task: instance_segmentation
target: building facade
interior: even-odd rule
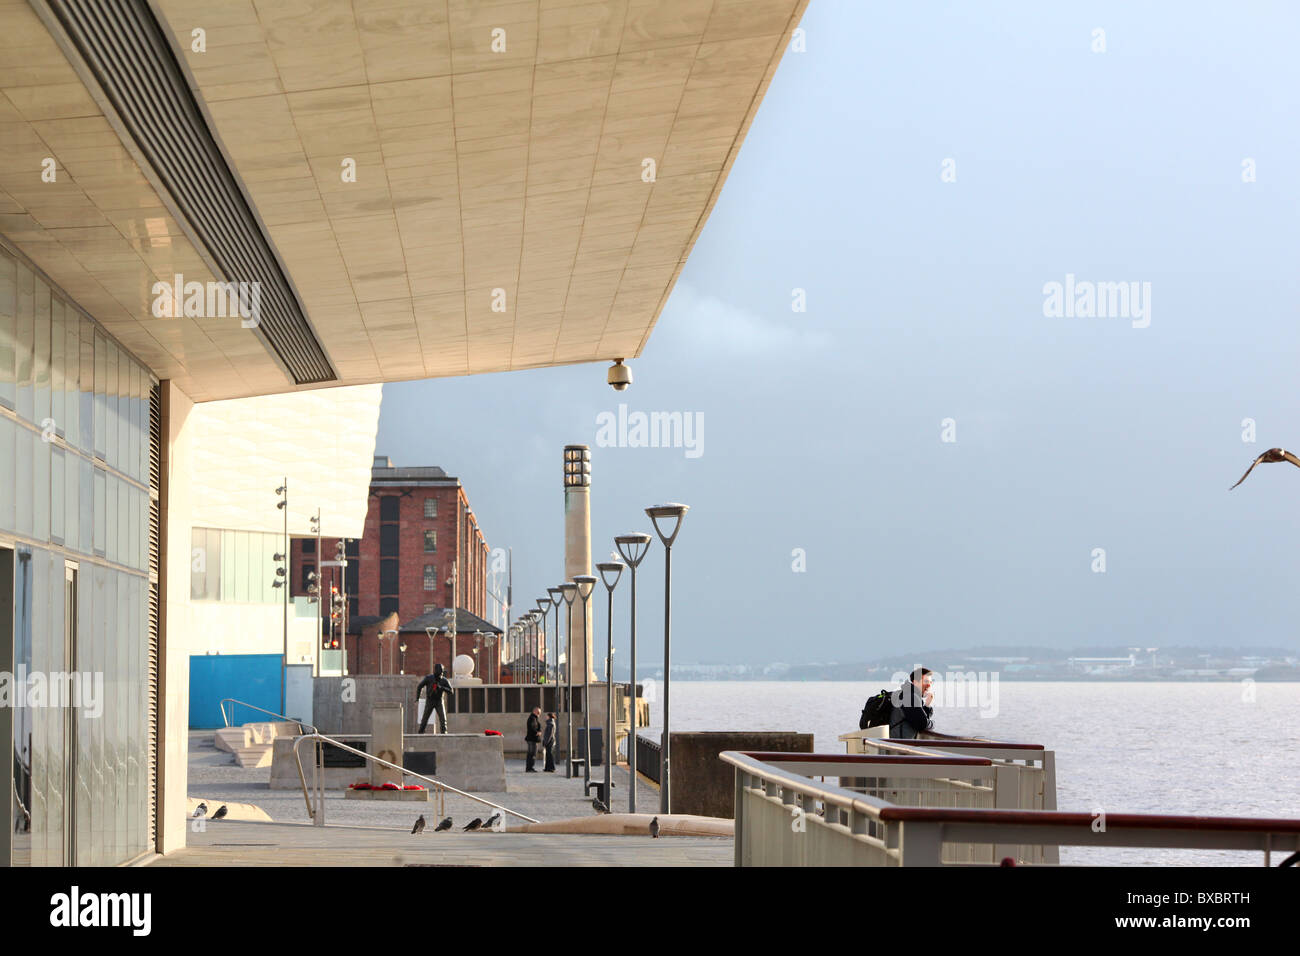
[[[320,563],[338,558],[339,538],[300,538],[293,541],[291,575],[293,594],[307,596],[312,573],[318,573],[326,607],[330,606],[335,587],[346,597],[349,618],[395,614],[403,624],[438,608],[457,607],[481,618],[487,613],[487,578],[490,550],[461,482],[438,467],[394,467],[388,457],[376,455],[371,473],[369,499],[362,538],[342,542],[348,563],[345,570]],[[333,647],[333,638],[326,634],[326,643]]]

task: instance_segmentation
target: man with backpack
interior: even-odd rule
[[[932,683],[932,670],[919,666],[902,683],[899,689],[893,692],[883,689],[867,701],[860,717],[859,729],[883,725],[888,725],[890,738],[914,739],[919,731],[933,730]]]
[[[902,684],[899,691],[894,695],[893,710],[889,720],[889,734],[890,738],[915,739],[921,731],[932,730],[934,726],[933,713],[932,670],[918,666]]]

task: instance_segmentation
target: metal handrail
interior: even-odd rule
[[[403,774],[431,784],[439,791],[449,791],[458,795],[483,804],[530,823],[540,823],[536,819],[461,790],[433,778],[409,770],[364,751],[353,748],[335,739],[316,732],[296,737],[293,746],[293,753],[302,785],[308,814],[318,826],[324,826],[324,766],[318,766],[316,776],[318,792],[317,805],[320,813],[314,813],[301,762],[299,747],[307,739],[329,744]]]
[[[299,727],[300,733],[304,733],[306,728],[310,728],[313,733],[318,732],[318,728],[301,720],[267,710],[240,700],[231,698],[224,698],[218,703],[223,717],[224,726],[231,727],[230,718],[226,715],[225,707],[226,703],[238,704],[271,716],[279,718],[286,722],[296,723]]]

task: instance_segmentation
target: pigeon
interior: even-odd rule
[[[610,812],[608,807],[597,797],[592,799],[592,808],[599,814],[605,814]]]
[[[467,824],[463,829],[465,831],[470,831],[479,829],[483,823],[482,819],[476,817]]]
[[[213,821],[225,818],[228,812],[227,806],[223,804],[212,816]]]
[[[1278,463],[1286,460],[1300,468],[1300,458],[1293,454],[1281,448],[1272,448],[1259,455],[1238,482],[1230,487],[1230,491],[1242,483],[1258,463]]]
[[[453,826],[453,819],[449,816],[438,823],[434,831],[437,832],[448,830]]]
[[[195,818],[200,818],[206,815],[208,809],[206,802],[200,802],[193,812],[192,817]]]
[[[422,833],[426,826],[426,822],[424,816],[420,815],[415,822],[415,823],[411,832],[412,835]]]
[[[660,833],[660,824],[657,816],[655,816],[649,824],[649,831],[653,839],[654,838],[658,838]]]
[[[488,829],[493,828],[502,820],[502,816],[500,812],[495,812],[484,822],[483,827]]]

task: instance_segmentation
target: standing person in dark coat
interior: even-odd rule
[[[932,670],[918,666],[902,684],[900,690],[893,695],[894,706],[889,723],[889,734],[890,738],[915,739],[921,731],[932,730],[934,726],[933,713]]]
[[[541,723],[540,718],[540,708],[534,707],[527,720],[527,725],[525,739],[527,746],[526,772],[537,772],[535,768],[535,759],[537,747],[540,740]]]
[[[548,712],[542,743],[545,756],[544,772],[555,772],[554,750],[556,739],[556,715]]]
[[[451,685],[443,675],[443,664],[435,664],[433,673],[424,677],[417,687],[417,701],[422,690],[425,692],[425,704],[419,728],[419,733],[424,733],[431,715],[436,710],[439,719],[437,732],[447,734],[447,717],[443,702],[443,695],[452,692]]]

